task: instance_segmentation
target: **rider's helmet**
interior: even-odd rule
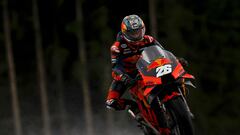
[[[132,42],[138,41],[142,40],[144,35],[145,35],[145,27],[144,23],[140,17],[136,15],[128,15],[130,16],[126,16],[122,21],[121,26],[121,30],[123,34],[123,36],[127,41]]]

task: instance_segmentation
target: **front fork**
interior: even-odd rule
[[[172,95],[167,95],[163,98],[162,103],[158,97],[157,98],[160,108],[161,107],[166,110],[165,105],[164,107],[164,103],[165,103],[170,100],[173,100],[171,99],[177,96],[180,96],[185,104],[188,112],[189,112],[189,113],[190,116],[193,120],[194,116],[189,107],[185,97],[186,97],[187,93],[186,87],[185,86],[184,81],[183,79],[182,85],[177,87],[178,91],[177,92],[175,91],[170,94]]]
[[[180,96],[185,104],[186,106],[187,112],[189,112],[190,117],[193,118],[194,118],[194,116],[189,107],[184,95],[183,94],[181,88],[178,88],[178,92],[179,94],[177,95],[173,92],[171,96],[167,97],[168,100],[166,100],[163,102],[158,98],[160,97],[156,97],[158,104],[163,113],[162,112],[163,118],[164,116],[166,121],[168,118],[167,109],[166,111],[165,103],[169,100],[173,100],[171,99],[177,96]],[[169,123],[168,122],[164,124],[168,124],[167,125],[165,125],[169,127]]]
[[[182,99],[186,106],[187,110],[188,111],[191,118],[193,119],[194,117],[193,113],[191,111],[185,98],[185,94],[182,93],[183,90],[185,92],[186,91],[184,86],[182,91],[181,88],[178,88],[178,90],[182,98]]]

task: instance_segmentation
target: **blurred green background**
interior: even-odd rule
[[[126,15],[137,14],[144,20],[146,27],[146,33],[153,36],[162,44],[164,48],[173,52],[176,56],[183,57],[189,62],[188,72],[195,76],[196,89],[191,89],[187,100],[195,116],[194,121],[197,135],[221,135],[240,134],[240,85],[240,37],[240,0],[234,0],[131,0],[123,0],[119,1],[109,0],[27,0],[20,1],[13,0],[1,0],[0,43],[0,135],[113,135],[129,135],[142,134],[136,123],[128,115],[126,111],[118,112],[108,111],[105,107],[105,100],[111,79],[110,47],[114,41],[122,20]]]

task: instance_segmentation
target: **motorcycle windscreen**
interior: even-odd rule
[[[163,73],[161,67],[161,65],[163,65],[171,62],[170,61],[170,60],[166,58],[168,57],[166,52],[160,47],[156,45],[153,46],[147,47],[143,50],[143,51],[136,65],[143,78],[145,85],[154,85],[161,84],[161,77],[160,77]],[[165,67],[170,71],[164,70],[166,75],[167,71],[169,73],[171,73],[171,68],[169,67],[170,68]],[[169,64],[168,64],[168,65],[172,66]]]

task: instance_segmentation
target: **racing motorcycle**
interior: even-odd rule
[[[133,99],[136,103],[142,119],[137,121],[140,123],[140,127],[143,129],[144,135],[161,135],[161,129],[162,131],[161,123],[165,123],[170,131],[170,135],[193,135],[194,133],[193,124],[192,120],[193,116],[187,104],[186,97],[188,90],[185,86],[188,85],[195,87],[190,80],[195,77],[187,73],[177,59],[172,53],[168,51],[163,49],[157,45],[155,45],[144,48],[138,61],[136,65],[139,73],[135,79],[133,85],[129,86],[129,91]],[[136,116],[130,108],[128,110],[132,117],[136,119]]]

